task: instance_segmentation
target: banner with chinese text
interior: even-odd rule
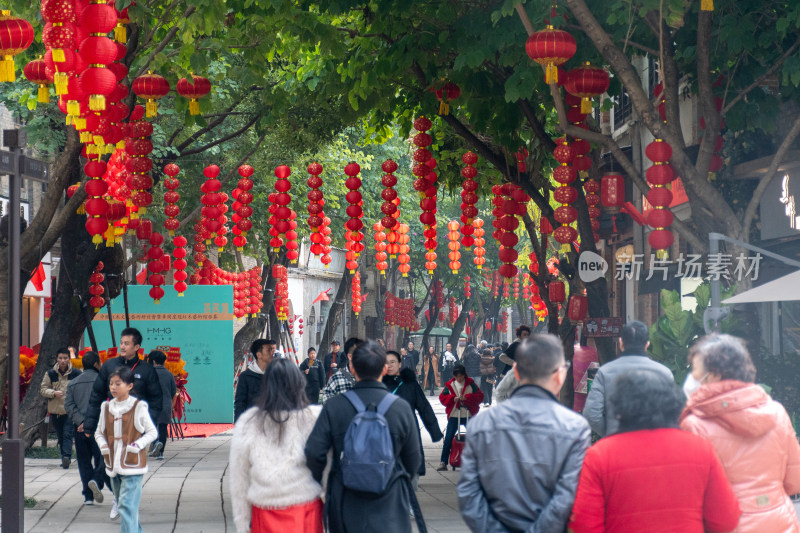
[[[139,329],[143,336],[142,348],[145,354],[162,346],[179,347],[188,375],[187,389],[192,399],[192,403],[186,406],[186,420],[190,423],[228,423],[233,421],[233,299],[232,286],[210,286],[192,285],[181,298],[171,287],[166,287],[166,294],[157,305],[148,294],[150,286],[128,286],[128,297],[131,327]],[[124,299],[121,295],[110,303],[116,339],[112,339],[106,311],[97,314],[92,322],[99,349],[107,349],[118,345],[120,332],[125,328]]]

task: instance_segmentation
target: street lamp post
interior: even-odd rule
[[[20,151],[25,146],[25,136],[22,130],[3,130],[3,143],[13,154],[14,171],[9,174],[9,231],[8,238],[9,272],[9,293],[8,328],[9,332],[8,353],[8,400],[7,437],[2,448],[2,530],[9,532],[23,531],[24,515],[24,476],[23,463],[24,447],[20,438],[19,403],[19,363],[21,311],[20,246],[21,235],[20,212],[20,186],[21,182]]]

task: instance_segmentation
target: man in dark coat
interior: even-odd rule
[[[420,362],[420,353],[417,349],[416,351],[414,343],[415,342],[409,341],[407,347],[407,352],[410,357],[412,357],[414,364],[415,368],[417,368]]]
[[[155,369],[158,376],[162,392],[162,410],[158,420],[153,420],[158,430],[158,438],[153,444],[151,456],[163,461],[163,452],[167,441],[169,424],[172,420],[172,407],[174,398],[177,393],[177,388],[175,377],[164,365],[167,358],[166,354],[159,350],[152,350],[148,356],[149,360]]]
[[[121,333],[118,351],[119,355],[106,361],[101,368],[93,386],[85,418],[83,424],[86,437],[93,436],[97,427],[102,402],[110,397],[109,388],[109,375],[121,365],[130,368],[134,376],[133,395],[145,401],[148,405],[151,420],[157,420],[162,410],[162,389],[155,370],[150,364],[139,358],[138,354],[142,341],[142,334],[136,328],[125,328]]]
[[[408,533],[412,531],[410,521],[409,472],[417,472],[421,455],[414,414],[407,402],[395,401],[385,414],[395,449],[395,472],[383,494],[375,495],[349,490],[344,486],[341,461],[346,431],[357,411],[344,395],[337,395],[326,402],[305,447],[307,464],[316,480],[320,482],[327,463],[328,452],[333,448],[333,462],[327,486],[326,513],[329,531],[335,533],[350,531],[379,531],[383,533]],[[377,343],[370,341],[358,346],[351,358],[351,370],[357,381],[353,389],[367,407],[378,405],[384,396],[390,393],[380,381],[386,370],[386,353]]]
[[[299,367],[300,371],[305,375],[306,381],[305,391],[311,404],[319,404],[320,391],[325,384],[325,376],[323,366],[316,356],[316,350],[309,347],[307,359],[302,362]]]
[[[327,382],[330,378],[339,368],[348,364],[348,360],[345,353],[340,352],[340,343],[336,340],[331,341],[331,352],[325,355],[323,362],[324,366],[325,382]]]
[[[264,371],[273,360],[277,344],[274,340],[258,339],[251,344],[251,352],[256,359],[249,363],[247,369],[239,375],[234,398],[234,423],[240,415],[250,407],[254,405],[256,399],[260,393]]]
[[[481,375],[481,357],[474,345],[470,344],[466,348],[463,354],[461,361],[465,368],[468,377],[476,379]]]

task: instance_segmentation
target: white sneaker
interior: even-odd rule
[[[88,487],[93,494],[93,499],[98,503],[102,503],[104,500],[104,496],[102,492],[99,488],[97,482],[94,480],[90,480],[88,483]]]
[[[111,520],[115,520],[119,519],[120,515],[116,498],[113,500],[113,504],[110,512],[109,517]]]

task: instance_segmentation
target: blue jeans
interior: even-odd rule
[[[458,417],[453,417],[448,419],[448,422],[445,434],[441,458],[441,462],[447,464],[449,461],[449,456],[451,451],[452,441],[456,434],[458,429],[459,423]],[[466,426],[469,418],[461,418],[461,424]]]
[[[139,521],[139,506],[141,498],[143,475],[118,475],[111,477],[111,486],[118,503],[118,509],[120,513],[121,523],[121,533],[142,533],[142,528]]]

